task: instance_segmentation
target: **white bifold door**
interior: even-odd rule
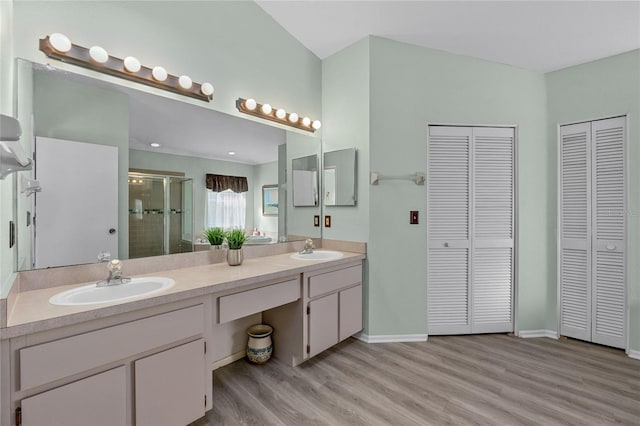
[[[514,198],[514,173],[515,129],[504,127],[429,126],[428,153],[428,250],[427,317],[429,334],[458,334],[506,332],[513,331]]]
[[[560,130],[559,177],[560,204],[559,208],[560,246],[559,250],[560,312],[561,334],[567,336],[620,348],[626,347],[626,259],[626,210],[625,157],[626,123],[625,117],[607,119],[562,126]]]

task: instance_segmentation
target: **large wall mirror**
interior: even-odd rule
[[[15,204],[18,229],[18,270],[97,262],[105,251],[121,259],[191,251],[199,248],[204,230],[211,221],[212,208],[220,205],[220,198],[233,199],[235,194],[215,193],[207,189],[205,174],[213,174],[246,178],[248,190],[240,190],[244,195],[244,212],[233,210],[244,218],[244,227],[248,233],[257,235],[255,242],[261,244],[321,237],[320,228],[313,227],[313,217],[292,206],[290,165],[293,158],[303,155],[321,155],[320,139],[211,110],[191,100],[181,101],[19,59],[17,63],[17,115],[23,126],[23,143],[36,152],[34,170],[19,173]],[[278,185],[278,215],[262,213],[262,188],[266,185]],[[21,192],[23,179],[39,180],[41,192]],[[78,257],[43,261],[54,252],[79,253]],[[111,244],[96,242],[99,238],[91,234],[91,225]],[[113,176],[103,170],[115,170]]]
[[[335,151],[325,152],[323,162],[323,202],[325,206],[354,206],[356,203],[356,148],[350,148]]]

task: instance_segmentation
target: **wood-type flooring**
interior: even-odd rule
[[[216,370],[214,376],[213,410],[193,425],[462,425],[471,424],[494,425],[640,425],[640,361],[627,357],[623,351],[570,339],[555,340],[547,338],[522,339],[504,334],[459,336],[430,336],[427,343],[389,343],[367,344],[351,338],[295,368],[273,359],[265,365],[252,365],[244,359]]]

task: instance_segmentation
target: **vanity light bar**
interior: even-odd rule
[[[209,102],[213,97],[214,87],[209,83],[195,83],[187,75],[177,76],[168,74],[164,68],[158,66],[151,68],[142,65],[135,57],[129,56],[123,59],[108,54],[105,49],[95,45],[89,49],[71,43],[67,37],[58,33],[54,33],[39,40],[39,49],[49,57],[65,62],[150,86]]]
[[[318,120],[313,121],[307,117],[300,118],[295,112],[290,113],[281,108],[274,108],[269,104],[259,104],[253,98],[246,99],[240,98],[236,100],[236,107],[240,112],[281,124],[293,127],[313,133],[321,127],[321,122]]]

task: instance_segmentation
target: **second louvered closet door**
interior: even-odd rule
[[[427,316],[429,334],[457,334],[513,331],[513,238],[514,128],[440,126],[430,126],[428,148],[428,249]]]
[[[560,273],[560,331],[562,335],[620,348],[626,347],[626,263],[625,259],[626,237],[625,131],[625,117],[608,119],[562,126],[560,133]]]

